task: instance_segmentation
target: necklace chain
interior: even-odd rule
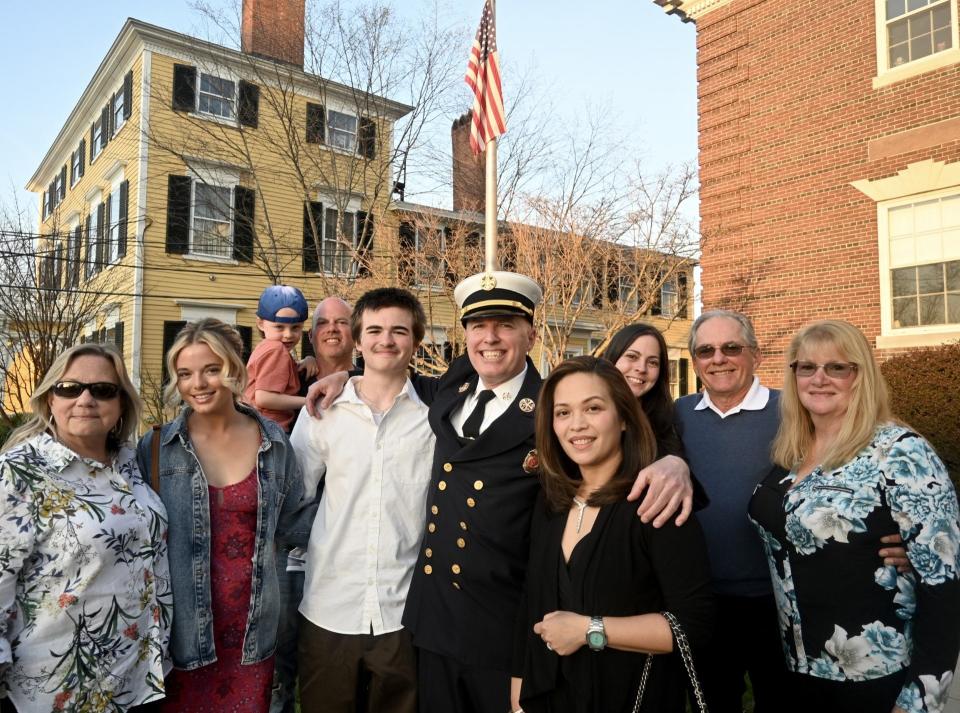
[[[586,501],[582,500],[575,496],[574,495],[573,501],[578,509],[578,516],[576,528],[576,532],[579,534],[581,530],[584,514],[586,508],[588,504]]]

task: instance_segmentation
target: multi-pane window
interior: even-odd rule
[[[320,257],[321,269],[327,272],[342,274],[346,274],[350,272],[354,256],[356,230],[354,213],[348,212],[339,213],[335,208],[326,208]]]
[[[328,118],[328,144],[337,148],[351,152],[355,151],[357,131],[357,117],[347,114],[331,110],[328,110],[327,114]]]
[[[951,18],[951,0],[885,0],[888,66],[894,68],[923,57],[952,48]]]
[[[81,148],[79,148],[71,154],[71,188],[82,176],[83,169],[82,160],[83,152]]]
[[[120,227],[120,212],[121,206],[119,184],[115,186],[109,205],[109,214],[107,217],[107,229],[106,233],[108,237],[107,242],[108,253],[106,256],[106,262],[110,264],[116,262],[119,257],[119,252],[120,238],[119,233]]]
[[[231,258],[233,254],[231,212],[232,188],[206,184],[194,181],[194,190],[191,254],[222,258]]]
[[[887,219],[889,233],[890,281],[892,308],[891,326],[896,329],[933,325],[960,324],[960,195],[949,195],[943,197],[895,207],[888,210]]]
[[[677,314],[679,305],[679,292],[676,277],[670,277],[663,282],[660,289],[661,311],[661,315],[665,317],[672,317]]]
[[[112,105],[110,108],[112,115],[112,121],[113,133],[115,136],[125,121],[124,112],[124,91],[122,89],[113,96]]]
[[[235,106],[236,86],[234,81],[217,77],[204,73],[200,73],[197,111],[201,113],[231,119],[235,118]]]
[[[100,231],[99,219],[101,211],[99,203],[90,205],[89,212],[88,228],[86,238],[85,273],[85,278],[88,278],[97,273],[101,267],[98,261],[98,255]]]
[[[97,118],[93,125],[93,130],[91,134],[91,162],[102,152],[103,134],[104,129],[103,125],[102,118]]]

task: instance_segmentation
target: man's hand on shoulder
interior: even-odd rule
[[[321,418],[321,411],[328,409],[336,397],[340,395],[349,378],[348,371],[339,371],[322,378],[309,387],[306,397],[306,410],[312,418]]]
[[[676,526],[682,525],[689,517],[693,508],[693,490],[689,468],[684,460],[676,456],[668,455],[658,460],[640,471],[627,499],[634,502],[646,491],[637,512],[644,524],[652,521],[653,526],[657,528],[662,527],[674,515],[679,511],[675,521]]]

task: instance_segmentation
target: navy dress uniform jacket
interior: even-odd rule
[[[523,385],[506,411],[473,441],[462,442],[450,422],[450,415],[475,390],[479,378],[465,355],[454,361],[441,379],[418,379],[415,383],[422,399],[429,404],[429,419],[437,440],[427,501],[426,528],[404,611],[403,624],[412,632],[414,645],[472,666],[510,672],[513,634],[527,568],[530,523],[540,484],[536,473],[523,470],[524,461],[535,446],[535,404],[542,380],[529,358]]]

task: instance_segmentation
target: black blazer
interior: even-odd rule
[[[540,485],[536,474],[522,468],[527,455],[535,448],[534,435],[535,405],[542,379],[528,357],[525,381],[510,406],[475,440],[462,445],[448,417],[476,387],[479,378],[465,356],[455,360],[441,379],[416,379],[414,383],[423,400],[430,405],[429,420],[437,438],[426,515],[427,527],[406,603],[403,624],[412,631],[414,645],[467,664],[506,672],[510,671],[514,626],[527,566],[530,520]]]
[[[635,504],[624,501],[601,507],[591,533],[579,544],[570,568],[574,612],[591,616],[623,616],[667,610],[676,616],[694,649],[700,649],[711,634],[714,613],[705,540],[695,516],[679,528],[670,523],[659,529],[639,521]],[[597,653],[585,646],[564,659],[547,649],[532,627],[547,613],[558,610],[558,576],[562,561],[561,540],[568,512],[551,513],[543,496],[538,499],[532,522],[530,559],[524,598],[524,617],[518,620],[515,659],[523,662],[521,704],[528,713],[548,710],[550,694],[562,683],[576,695],[578,713],[615,713],[632,711],[646,655],[607,648]],[[685,711],[684,673],[678,656],[656,656],[642,711]]]

